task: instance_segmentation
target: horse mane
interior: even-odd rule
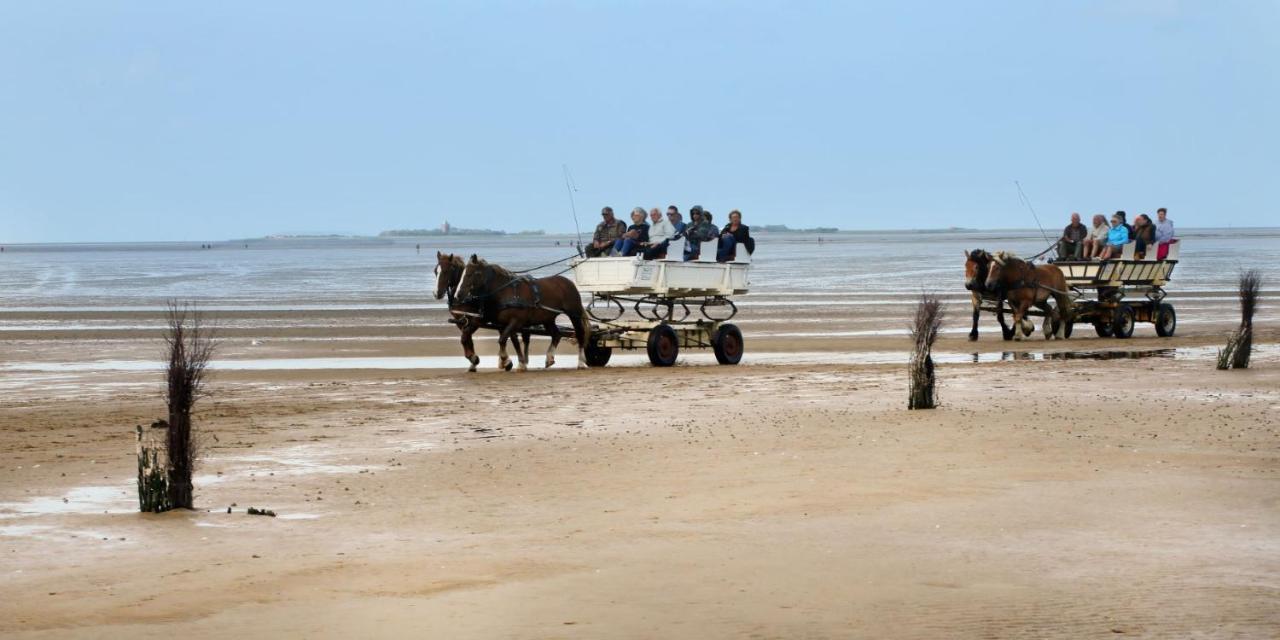
[[[483,268],[490,268],[497,277],[509,280],[513,280],[517,279],[517,275],[505,268],[495,263],[490,263],[482,259],[477,263]]]

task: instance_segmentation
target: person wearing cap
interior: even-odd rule
[[[1078,260],[1082,258],[1086,239],[1090,236],[1089,229],[1081,223],[1080,213],[1072,213],[1070,218],[1071,222],[1064,229],[1058,243],[1057,255],[1060,260]]]
[[[1103,260],[1119,257],[1123,251],[1123,247],[1130,241],[1130,234],[1121,212],[1117,212],[1111,219],[1111,227],[1108,233],[1107,243],[1101,256]]]
[[[601,257],[612,249],[615,241],[619,239],[628,229],[622,221],[616,219],[611,207],[606,206],[601,210],[602,222],[597,225],[593,237],[592,244],[585,251],[586,257]]]
[[[641,207],[635,207],[631,214],[633,224],[628,227],[624,234],[615,241],[611,255],[618,256],[633,256],[641,244],[648,242],[649,238],[649,226],[645,221],[645,210]]]

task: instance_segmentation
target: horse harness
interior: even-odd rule
[[[485,292],[474,295],[469,295],[461,300],[456,304],[470,305],[482,308],[485,301],[496,296],[500,292],[522,283],[528,284],[533,294],[533,299],[530,303],[517,293],[503,299],[497,303],[497,310],[514,309],[532,309],[536,308],[559,314],[565,313],[565,311],[541,304],[541,291],[536,279],[530,276],[517,276],[495,288],[491,286],[496,272],[492,266],[486,266],[484,272]],[[451,302],[451,312],[480,318],[483,314],[473,312],[455,311]]]

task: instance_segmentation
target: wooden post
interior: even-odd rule
[[[168,425],[163,421],[157,421],[148,430],[140,425],[136,426],[138,474],[137,478],[140,511],[159,513],[173,509],[169,491],[169,468],[167,451]]]
[[[1252,322],[1260,296],[1260,272],[1254,269],[1242,272],[1239,279],[1238,292],[1242,315],[1239,328],[1232,333],[1225,348],[1219,351],[1217,369],[1224,370],[1232,368],[1241,369],[1248,368],[1252,350]]]
[[[935,386],[935,370],[931,355],[931,349],[936,339],[943,320],[944,312],[942,303],[936,296],[924,294],[917,306],[911,329],[914,346],[909,366],[909,409],[931,409],[936,407]]]

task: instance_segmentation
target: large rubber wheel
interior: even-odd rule
[[[613,351],[612,347],[601,346],[596,338],[592,336],[584,350],[584,356],[586,364],[590,367],[602,367],[606,366],[610,359]]]
[[[1111,330],[1113,337],[1121,339],[1127,339],[1132,336],[1135,326],[1135,314],[1133,308],[1123,303],[1113,310],[1111,326]]]
[[[647,341],[647,352],[652,365],[660,367],[668,367],[674,365],[678,356],[679,346],[678,336],[673,328],[665,324],[658,324],[650,330]]]
[[[1093,323],[1096,334],[1100,337],[1112,337],[1112,327],[1110,323],[1098,320]]]
[[[1161,337],[1172,337],[1175,333],[1177,322],[1176,313],[1172,305],[1162,303],[1157,306],[1154,322],[1157,335]]]
[[[740,329],[732,324],[721,324],[712,338],[713,350],[718,363],[724,365],[735,365],[739,363],[743,354],[743,338]]]

